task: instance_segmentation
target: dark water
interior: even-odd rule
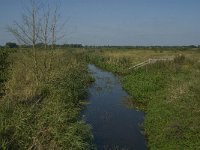
[[[91,125],[93,130],[94,140],[98,150],[110,149],[139,150],[146,150],[145,139],[143,134],[142,136],[139,126],[143,121],[144,117],[144,113],[132,109],[128,109],[122,101],[128,97],[127,93],[123,90],[117,77],[110,73],[102,70],[98,68],[93,65],[89,65],[88,68],[91,75],[95,78],[95,82],[90,86],[88,90],[89,96],[89,103],[86,108],[83,114],[85,121]]]

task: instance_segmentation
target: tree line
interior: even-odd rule
[[[57,48],[94,48],[99,49],[104,48],[108,48],[125,49],[155,49],[153,50],[158,49],[187,49],[196,48],[200,48],[200,45],[195,46],[197,45],[180,46],[94,46],[78,44],[55,44],[54,46]],[[28,45],[22,44],[24,45],[18,45],[17,43],[13,42],[8,42],[3,46],[0,45],[0,47],[13,48],[20,48],[18,47],[25,48],[31,48],[32,46],[33,45]],[[40,48],[45,47],[45,44],[43,43],[39,43],[35,44],[35,46],[36,48]],[[46,45],[46,47],[52,47],[52,45]]]
[[[32,48],[32,45],[23,45],[25,44],[21,45],[16,44],[18,43],[12,42],[8,42],[3,46],[0,45],[0,48]],[[54,47],[57,48],[82,48],[85,47],[81,44],[55,44]],[[46,45],[43,43],[37,43],[36,45],[35,43],[35,48],[44,48],[45,46],[50,48],[51,47],[53,46],[51,45]]]

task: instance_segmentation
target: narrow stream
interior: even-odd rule
[[[94,137],[94,141],[96,146],[98,150],[116,149],[119,150],[123,149],[124,150],[146,150],[147,148],[145,142],[144,134],[142,136],[139,126],[139,124],[143,123],[144,113],[132,109],[128,109],[123,103],[123,100],[128,97],[128,94],[123,90],[118,78],[111,73],[102,70],[98,68],[93,65],[88,65],[89,71],[96,81],[90,86],[88,90],[89,96],[89,103],[83,113],[85,121],[91,125]]]

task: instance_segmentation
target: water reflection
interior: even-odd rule
[[[83,114],[84,114],[84,120],[91,125],[93,129],[94,139],[98,150],[113,149],[119,150],[123,149],[134,150],[146,150],[145,139],[143,135],[140,130],[139,124],[142,124],[144,116],[144,113],[132,109],[128,109],[124,104],[123,99],[129,98],[128,97],[127,93],[123,90],[117,77],[115,77],[112,73],[106,72],[98,68],[93,65],[89,65],[88,67],[91,74],[95,79],[95,81],[92,86],[90,86],[88,90],[89,96],[89,103]]]

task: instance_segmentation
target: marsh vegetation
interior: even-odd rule
[[[66,27],[66,21],[60,14],[60,1],[51,1],[29,0],[24,2],[21,20],[15,21],[11,24],[6,26],[5,40],[8,32],[15,37],[17,43],[7,42],[4,46],[0,46],[0,150],[47,150],[52,149],[61,150],[126,149],[146,149],[159,150],[200,149],[200,50],[200,46],[191,45],[186,46],[88,46],[77,43],[66,43],[66,33],[70,26]],[[66,10],[70,10],[70,14],[76,13],[74,23],[80,23],[77,27],[73,23],[73,28],[77,29],[83,33],[77,34],[71,40],[83,41],[102,45],[103,41],[108,44],[115,43],[122,45],[126,43],[131,43],[138,38],[144,45],[149,39],[154,44],[162,41],[166,43],[187,42],[197,43],[197,26],[189,26],[194,24],[195,14],[186,14],[181,17],[180,9],[175,9],[178,15],[176,20],[175,14],[171,14],[169,18],[165,18],[167,14],[175,11],[166,12],[160,22],[156,12],[149,14],[157,16],[152,17],[140,12],[136,15],[123,6],[127,10],[119,11],[117,2],[115,6],[117,14],[112,8],[100,4],[96,9],[93,2],[84,3],[83,7],[77,2],[76,10],[72,2],[63,2],[69,6],[62,10],[67,14]],[[146,19],[140,22],[128,20],[134,17],[139,17],[142,13]],[[146,7],[155,11],[152,6],[160,6],[157,2]],[[132,4],[138,8],[134,9],[131,4],[129,9],[135,11],[140,10],[138,5]],[[99,20],[102,9],[107,14]],[[193,33],[184,41],[181,36]],[[3,22],[10,19],[5,12]],[[187,16],[194,16],[192,24],[191,19],[187,20]],[[154,63],[141,63],[147,60],[151,60]],[[179,32],[173,30],[181,25]],[[173,8],[181,5],[173,3]],[[122,15],[121,11],[130,14]],[[124,103],[128,108],[120,106]],[[8,1],[7,7],[12,8]],[[2,4],[3,8],[6,3],[5,0]],[[98,16],[88,16],[96,13]],[[182,26],[184,22],[190,24]],[[189,28],[196,29],[190,32]],[[185,12],[190,13],[196,9]],[[120,81],[114,75],[119,76]],[[124,96],[128,97],[124,102]],[[85,118],[81,115],[85,112]],[[90,4],[92,9],[87,8]],[[170,10],[165,8],[161,11]],[[182,20],[180,24],[175,23]],[[88,13],[83,13],[87,9]],[[98,82],[98,86],[93,86]],[[68,38],[72,35],[67,34]],[[124,16],[129,18],[125,20]],[[141,129],[144,134],[140,133]],[[91,13],[93,9],[95,13]],[[109,16],[113,18],[105,18]]]
[[[194,50],[186,50],[182,51],[176,50],[139,50],[135,49],[131,50],[117,50],[111,49],[109,50],[96,50],[91,51],[87,59],[91,62],[102,68],[121,75],[121,80],[124,88],[132,97],[129,101],[129,106],[132,102],[132,105],[140,110],[142,110],[146,113],[145,117],[144,126],[145,133],[148,141],[148,147],[151,149],[198,149],[200,145],[199,136],[200,131],[199,126],[200,114],[199,109],[200,105],[199,101],[200,93],[199,89],[200,81],[199,77],[200,75],[200,53],[198,49]],[[132,70],[126,69],[149,58],[158,58],[171,57],[173,56],[175,60],[166,62],[160,61],[153,64],[147,65],[141,68]]]
[[[5,93],[0,102],[0,148],[3,149],[75,149],[90,149],[92,146],[92,135],[90,131],[90,127],[83,122],[79,117],[79,113],[83,106],[84,106],[83,101],[86,97],[86,88],[90,79],[87,72],[87,66],[85,62],[80,60],[80,54],[73,54],[72,52],[64,50],[48,51],[44,50],[40,50],[36,53],[37,57],[37,69],[34,65],[34,54],[31,50],[26,49],[24,50],[17,50],[17,52],[10,54],[7,59],[10,63],[8,69],[7,82],[5,82]]]
[[[87,93],[88,85],[95,80],[89,74],[87,68],[88,63],[92,63],[101,68],[112,72],[119,75],[124,90],[129,94],[128,105],[132,108],[146,112],[143,127],[147,140],[147,144],[150,149],[197,149],[199,146],[199,125],[200,116],[199,112],[200,82],[199,78],[200,72],[200,54],[198,49],[194,50],[162,50],[112,49],[93,50],[80,48],[76,49],[56,49],[52,50],[36,49],[36,50],[20,48],[12,50],[12,49],[5,48],[1,50],[1,88],[0,111],[0,149],[95,149],[91,127],[83,121],[80,114],[85,105],[88,98]],[[145,60],[151,58],[165,58],[167,57],[174,57],[174,61],[159,61],[155,63],[147,65],[137,69],[127,69],[132,66]],[[37,66],[34,65],[35,58],[37,58]]]

